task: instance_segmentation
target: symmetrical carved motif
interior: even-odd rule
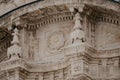
[[[22,57],[22,48],[20,46],[19,35],[17,27],[14,31],[13,35],[13,39],[11,43],[13,45],[9,47],[7,51],[8,58],[11,59],[17,59],[21,57]]]
[[[77,12],[75,16],[75,25],[73,29],[73,33],[72,31],[71,36],[72,41],[71,39],[72,42],[70,43],[75,44],[79,44],[84,42],[85,41],[85,37],[84,33],[82,29],[82,23],[81,25],[82,19],[82,18],[79,12]]]
[[[50,50],[55,51],[53,50],[58,50],[64,46],[65,44],[65,36],[63,32],[59,31],[57,32],[52,33],[52,35],[50,35],[49,39],[48,37],[48,46]]]

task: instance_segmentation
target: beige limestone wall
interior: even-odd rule
[[[16,8],[31,2],[35,1],[37,0],[5,0],[7,1],[3,0],[0,0],[0,8],[1,12],[0,10],[0,15],[2,15]]]
[[[114,24],[110,23],[103,22],[99,22],[97,25],[97,35],[96,33],[97,37],[97,41],[96,39],[97,43],[97,46],[98,50],[106,50],[118,48],[120,47],[120,30],[119,25]]]

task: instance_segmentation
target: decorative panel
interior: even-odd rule
[[[62,56],[61,57],[63,56],[61,52],[61,49],[65,47],[69,44],[70,40],[69,41],[70,31],[71,33],[73,23],[71,23],[68,21],[64,22],[56,23],[48,25],[47,25],[43,27],[40,28],[38,32],[39,36],[39,57],[40,55],[39,59],[41,56],[43,60],[44,58],[44,60],[49,58],[49,59],[54,57],[52,56],[57,56],[54,58],[54,62],[55,60],[60,58],[60,56],[57,57],[58,54]]]

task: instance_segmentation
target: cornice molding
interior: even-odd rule
[[[66,13],[57,14],[48,16],[49,17],[44,17],[37,20],[39,21],[35,22],[32,22],[34,21],[24,23],[25,22],[23,19],[23,23],[21,24],[22,27],[33,30],[36,29],[40,28],[41,27],[49,24],[56,23],[60,22],[65,21],[73,20],[73,14],[72,16],[70,12],[66,12]]]
[[[5,23],[9,24],[9,22],[10,21],[13,21],[11,20],[16,18],[30,12],[35,10],[44,8],[49,6],[60,5],[64,5],[62,4],[67,5],[72,5],[79,4],[83,3],[81,4],[92,5],[93,6],[105,8],[109,10],[111,9],[113,12],[115,11],[119,13],[120,11],[119,12],[120,8],[120,5],[117,5],[117,4],[110,1],[105,1],[101,0],[97,1],[99,0],[95,1],[97,0],[89,1],[90,0],[79,1],[73,1],[67,0],[62,2],[61,0],[59,4],[59,1],[54,1],[50,0],[50,1],[45,0],[45,1],[34,3],[29,5],[16,10],[13,12],[12,12],[0,19],[0,26],[7,24]],[[110,5],[114,7],[110,7],[107,5]],[[39,7],[36,5],[41,5]],[[10,20],[9,21],[6,21],[6,20]],[[32,11],[31,9],[32,7]],[[12,17],[12,19],[10,18]]]
[[[98,12],[94,12],[96,13],[92,13],[90,17],[89,15],[89,19],[94,21],[97,22],[103,22],[110,23],[118,25],[120,25],[120,14],[119,16],[117,15],[106,13]]]

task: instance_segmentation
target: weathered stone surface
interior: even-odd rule
[[[28,0],[0,0],[0,80],[119,80],[120,78],[120,31],[119,33],[120,27],[120,5],[109,0],[46,0],[42,1]],[[34,2],[25,6],[21,6],[31,2]],[[14,36],[11,36],[13,32]],[[4,14],[8,12],[8,14]],[[10,43],[12,40],[12,44]],[[15,10],[13,9],[18,8]],[[18,31],[15,30],[18,29]]]

